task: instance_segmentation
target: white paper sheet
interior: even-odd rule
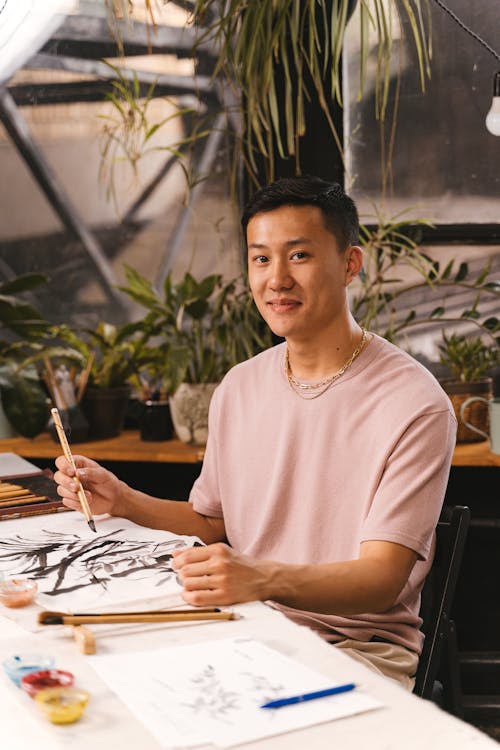
[[[0,578],[20,577],[37,580],[39,593],[36,601],[47,609],[74,612],[104,611],[119,606],[126,609],[175,606],[183,603],[180,594],[182,589],[171,566],[171,550],[190,546],[199,541],[195,537],[177,536],[168,532],[148,529],[123,519],[105,517],[96,519],[97,534],[90,530],[83,516],[77,512],[33,517],[2,522],[0,542]]]
[[[0,455],[0,478],[10,476],[25,474],[34,474],[40,472],[40,468],[16,454],[9,452],[2,452]]]
[[[228,747],[380,707],[380,702],[359,690],[277,709],[261,709],[261,704],[267,701],[333,686],[340,681],[316,672],[258,641],[240,638],[215,641],[135,653],[91,656],[87,658],[99,675],[166,748],[178,748],[210,743],[223,747]]]

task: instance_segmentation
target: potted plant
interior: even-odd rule
[[[8,422],[3,426],[7,432],[12,427],[17,432],[25,437],[32,438],[45,429],[48,417],[48,403],[47,396],[34,365],[24,364],[26,348],[41,337],[49,325],[35,308],[19,296],[46,282],[46,277],[40,274],[25,274],[0,284],[0,327],[5,336],[0,342],[0,385],[1,403]]]
[[[482,441],[483,437],[476,433],[465,425],[460,415],[460,410],[463,403],[472,396],[482,396],[489,400],[493,394],[493,383],[492,378],[487,376],[489,372],[499,365],[500,361],[498,345],[496,341],[486,343],[481,337],[460,335],[454,333],[449,336],[443,331],[443,340],[439,347],[441,364],[447,367],[451,373],[452,378],[441,380],[441,384],[452,402],[458,420],[457,443]],[[486,403],[482,401],[476,401],[465,408],[464,417],[468,422],[487,433],[488,429],[488,408]]]
[[[208,406],[215,387],[231,367],[271,345],[271,334],[261,319],[243,279],[224,281],[221,275],[210,275],[198,281],[188,272],[176,283],[170,274],[166,277],[161,295],[149,281],[127,265],[125,269],[128,283],[122,290],[149,311],[141,323],[150,336],[158,337],[170,350],[164,355],[173,373],[170,403],[173,421],[177,435],[184,442],[202,444],[207,440]]]
[[[147,441],[159,441],[171,439],[173,435],[173,426],[170,407],[170,397],[177,389],[186,370],[189,360],[189,349],[180,347],[175,347],[165,340],[159,340],[156,346],[151,345],[144,350],[148,362],[142,365],[140,371],[132,377],[131,382],[140,403],[138,418],[141,439]]]
[[[458,264],[453,259],[443,265],[420,248],[418,241],[421,228],[430,225],[426,220],[412,220],[400,214],[387,218],[378,213],[375,228],[360,226],[360,240],[364,253],[363,268],[352,288],[351,308],[354,316],[364,327],[377,333],[394,343],[399,343],[404,335],[411,330],[423,325],[457,324],[466,321],[477,328],[481,334],[492,336],[500,329],[500,320],[492,315],[481,320],[480,305],[484,297],[495,297],[500,299],[500,281],[491,278],[489,263],[472,278],[468,264],[464,262]],[[446,295],[458,291],[466,296],[465,308],[457,313],[450,313],[446,307]],[[421,291],[429,300],[429,305],[419,305],[417,295]]]
[[[73,365],[75,396],[72,403],[81,403],[82,412],[88,423],[88,438],[101,439],[117,436],[122,430],[133,378],[152,356],[146,345],[149,335],[144,331],[141,323],[129,323],[119,326],[101,321],[95,330],[86,329],[80,332],[66,325],[54,326],[33,358],[44,363],[46,369],[56,370],[62,364]],[[57,387],[53,386],[52,390],[57,403]],[[48,372],[53,382],[55,378]],[[78,439],[85,439],[81,434]],[[79,372],[75,373],[75,365]]]

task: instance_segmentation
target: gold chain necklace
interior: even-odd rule
[[[362,327],[362,336],[359,344],[354,350],[350,357],[338,371],[324,379],[314,383],[305,383],[301,382],[295,378],[291,370],[289,359],[289,351],[287,346],[285,358],[285,372],[290,386],[295,393],[305,399],[311,399],[316,398],[321,395],[338,379],[342,376],[360,354],[367,340],[367,333],[366,329]]]

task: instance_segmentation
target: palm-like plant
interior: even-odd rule
[[[25,437],[33,437],[44,429],[48,418],[47,396],[34,366],[23,366],[27,347],[31,342],[39,340],[49,325],[34,307],[23,299],[22,295],[29,292],[47,281],[46,277],[40,274],[25,274],[0,284],[0,330],[4,338],[0,342],[0,389],[4,411],[9,421],[16,430]]]
[[[468,337],[456,334],[447,335],[443,331],[443,342],[439,345],[440,357],[440,362],[450,370],[453,377],[460,383],[468,383],[475,382],[485,377],[490,370],[498,366],[500,362],[500,347],[495,341],[485,342],[481,337]]]

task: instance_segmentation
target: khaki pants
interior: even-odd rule
[[[400,645],[380,642],[364,642],[352,639],[343,639],[331,645],[344,650],[350,656],[371,669],[397,682],[403,687],[411,692],[414,686],[419,657],[416,653]]]

